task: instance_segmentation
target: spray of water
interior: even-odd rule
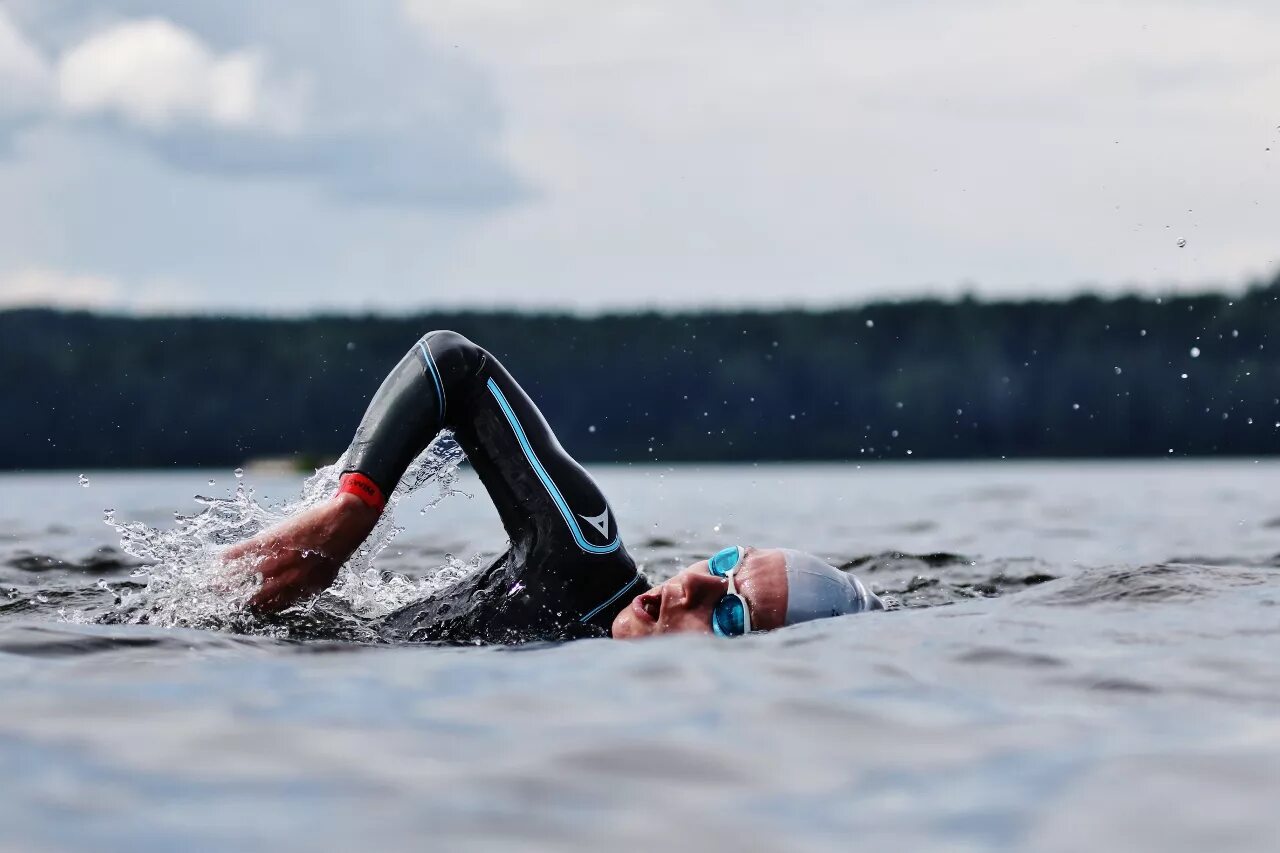
[[[239,481],[231,497],[195,497],[203,509],[191,515],[175,514],[175,527],[165,530],[137,522],[118,522],[113,511],[107,510],[104,520],[119,533],[122,550],[144,564],[133,575],[146,586],[124,594],[114,610],[102,621],[226,630],[284,637],[290,634],[288,621],[265,624],[244,609],[260,582],[259,576],[229,569],[221,557],[226,547],[255,535],[296,514],[322,503],[334,494],[346,458],[318,470],[303,483],[299,498],[275,507],[258,502],[253,489]],[[299,607],[313,612],[320,608],[328,617],[358,622],[377,618],[439,590],[476,570],[477,562],[466,563],[449,556],[447,564],[417,580],[376,568],[373,561],[404,529],[395,525],[396,507],[409,496],[431,483],[436,489],[423,511],[457,492],[457,468],[464,454],[448,432],[437,437],[410,467],[388,500],[385,512],[372,533],[341,570],[335,583],[322,595]],[[67,614],[69,619],[83,618],[83,614]]]

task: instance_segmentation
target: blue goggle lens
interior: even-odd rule
[[[720,577],[724,577],[737,566],[741,556],[741,549],[735,545],[721,550],[709,559],[709,569],[712,574]]]
[[[745,606],[743,601],[738,595],[725,595],[717,604],[713,611],[712,620],[712,626],[715,634],[724,637],[742,636],[745,632]]]

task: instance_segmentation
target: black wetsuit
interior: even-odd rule
[[[443,428],[451,430],[492,498],[510,540],[510,548],[483,572],[426,601],[417,602],[387,618],[385,628],[397,638],[414,641],[511,643],[607,636],[614,616],[649,586],[622,544],[613,511],[589,474],[565,452],[535,405],[495,357],[458,333],[437,330],[426,335],[389,374],[371,402],[351,446],[345,471],[364,474],[389,496],[412,461]]]

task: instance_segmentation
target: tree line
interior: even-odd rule
[[[7,416],[0,419],[0,466],[7,469],[235,465],[259,457],[333,458],[342,451],[384,374],[427,330],[452,327],[500,357],[536,400],[566,447],[582,460],[703,461],[1254,455],[1280,452],[1280,345],[1273,349],[1269,331],[1280,328],[1280,277],[1235,294],[999,301],[917,299],[837,309],[614,314],[592,317],[558,313],[452,312],[401,317],[328,315],[305,318],[130,317],[39,309],[0,311],[0,394]]]

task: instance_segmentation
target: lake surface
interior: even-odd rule
[[[0,848],[30,850],[643,850],[1276,850],[1280,824],[1280,461],[1140,463],[894,464],[827,466],[592,467],[611,499],[630,550],[656,579],[727,544],[797,545],[846,565],[901,607],[742,638],[674,637],[630,643],[603,640],[516,649],[388,646],[359,633],[360,616],[428,591],[441,566],[455,573],[504,548],[497,517],[469,472],[436,507],[431,484],[400,502],[395,523],[403,528],[367,571],[299,617],[267,626],[236,618],[199,579],[217,563],[172,532],[195,530],[246,485],[265,506],[298,498],[302,478],[206,471],[127,473],[0,475],[0,769],[9,781],[0,804]],[[176,554],[185,575],[159,564],[148,578],[102,516],[111,507],[115,523],[138,522],[129,550]],[[207,511],[192,496],[219,498]]]

